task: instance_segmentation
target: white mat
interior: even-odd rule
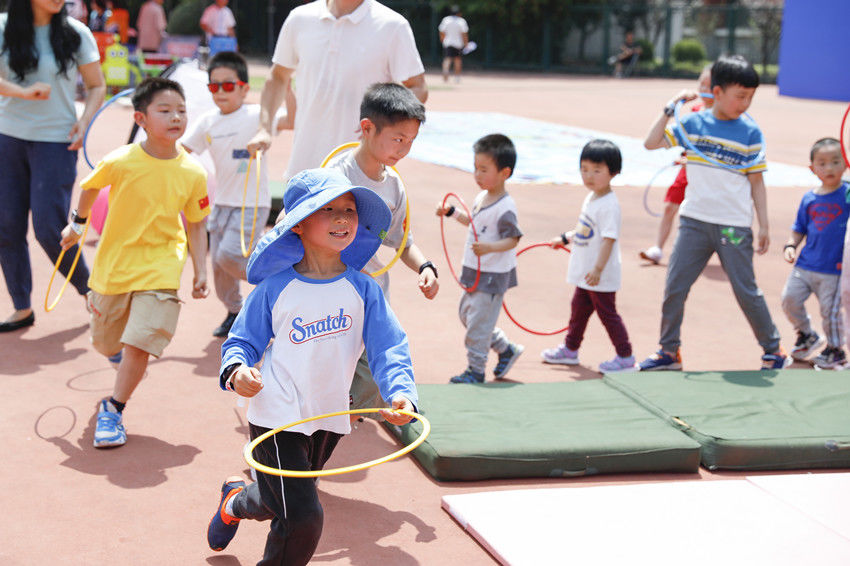
[[[443,496],[442,506],[503,564],[518,565],[582,564],[611,565],[657,564],[777,566],[812,564],[823,566],[847,566],[850,562],[850,538],[847,534],[848,507],[827,496],[836,491],[850,492],[850,474],[835,474],[842,476],[824,480],[824,476],[804,475],[799,478],[816,478],[812,484],[799,480],[761,482],[764,488],[748,480],[687,481],[649,484],[506,491]],[[797,499],[798,507],[785,501],[769,490]],[[836,512],[822,513],[832,502]]]
[[[472,144],[483,135],[499,132],[511,138],[517,148],[518,162],[511,183],[567,183],[580,185],[579,158],[583,146],[593,138],[608,138],[619,146],[623,155],[623,172],[614,179],[614,184],[644,187],[661,168],[673,162],[682,149],[646,150],[641,139],[606,132],[574,127],[499,113],[429,111],[409,155],[416,160],[452,167],[471,172],[473,164]],[[765,180],[768,187],[815,187],[819,182],[808,168],[769,161]],[[655,186],[670,186],[678,170],[672,168],[656,178]],[[767,154],[770,158],[770,140],[767,140]]]

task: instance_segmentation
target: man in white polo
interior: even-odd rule
[[[292,10],[282,26],[273,58],[273,66],[261,96],[260,130],[247,146],[249,151],[268,149],[271,141],[273,117],[282,103],[294,72],[296,77],[295,94],[294,143],[284,180],[305,169],[318,167],[326,155],[340,144],[359,139],[359,109],[362,98],[368,87],[377,82],[398,82],[410,88],[420,101],[425,102],[428,92],[424,77],[424,68],[418,53],[410,25],[404,17],[374,0],[317,0]]]

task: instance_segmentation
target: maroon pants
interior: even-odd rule
[[[566,346],[571,350],[578,350],[582,342],[587,324],[594,311],[597,313],[611,340],[619,357],[628,357],[632,355],[632,350],[627,331],[620,316],[616,311],[615,292],[596,292],[577,287],[571,303],[571,314],[568,332],[565,339]]]

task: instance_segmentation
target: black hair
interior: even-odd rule
[[[734,85],[738,85],[748,88],[755,88],[759,86],[760,82],[758,73],[750,62],[740,55],[732,55],[719,57],[711,67],[711,87],[719,86],[724,89],[729,86]]]
[[[215,54],[209,62],[207,66],[208,74],[211,74],[214,69],[219,68],[227,68],[235,71],[239,80],[247,83],[249,79],[247,62],[243,55],[239,53],[231,51],[223,51]]]
[[[517,156],[516,150],[514,144],[507,136],[498,133],[484,136],[474,143],[473,148],[475,154],[482,154],[490,156],[495,162],[499,170],[506,168],[510,168],[512,176],[516,164]]]
[[[185,101],[185,94],[180,84],[174,81],[160,77],[149,77],[142,81],[136,88],[132,98],[132,103],[135,111],[145,112],[156,94],[163,91],[170,90],[177,92]]]
[[[396,83],[375,83],[368,88],[363,97],[360,108],[360,120],[367,118],[374,123],[378,132],[387,126],[406,120],[414,119],[424,124],[426,118],[424,106],[408,88]]]
[[[457,16],[461,11],[459,6],[457,5],[452,5],[449,10],[450,15],[455,16]]]
[[[9,0],[7,22],[3,33],[4,47],[0,54],[8,53],[8,64],[18,82],[22,82],[26,74],[37,69],[40,55],[35,46],[35,35],[34,16],[30,0]],[[65,6],[59,12],[51,17],[49,33],[51,49],[61,74],[67,78],[69,69],[76,63],[76,53],[81,44],[81,38],[68,21]]]
[[[601,139],[594,139],[587,143],[583,148],[580,157],[580,161],[589,161],[595,163],[605,163],[611,175],[620,174],[622,167],[622,155],[618,146],[609,140]]]
[[[825,147],[834,146],[840,151],[841,145],[840,141],[838,139],[831,137],[825,137],[816,141],[813,145],[810,152],[810,161],[813,162],[816,152]]]

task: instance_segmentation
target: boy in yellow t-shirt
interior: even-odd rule
[[[176,145],[187,125],[184,93],[178,83],[163,78],[150,78],[142,82],[133,94],[134,120],[147,134],[147,140],[119,148],[107,155],[81,183],[82,193],[69,225],[63,231],[61,245],[65,250],[76,243],[82,231],[82,227],[101,188],[109,186],[109,212],[95,257],[89,281],[88,305],[92,343],[95,349],[119,364],[112,396],[99,401],[94,446],[99,448],[121,446],[127,441],[121,412],[144,375],[150,354],[159,358],[176,329],[180,306],[177,290],[188,250],[194,269],[192,297],[203,298],[208,294],[205,259],[207,244],[204,220],[210,212],[205,170]],[[185,231],[179,215],[185,214],[187,225]]]

